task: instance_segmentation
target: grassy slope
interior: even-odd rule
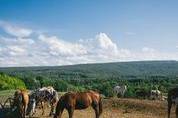
[[[4,91],[0,91],[0,96],[8,96],[12,95],[15,91],[16,90],[2,90]]]
[[[123,62],[111,63],[91,64],[84,64],[67,66],[63,66],[45,67],[22,67],[4,68],[0,68],[0,72],[4,72],[10,74],[16,75],[17,74],[21,76],[27,75],[31,76],[43,75],[50,78],[59,78],[59,74],[61,79],[61,77],[65,77],[67,75],[72,77],[76,76],[76,73],[81,76],[83,74],[87,76],[86,78],[107,77],[116,76],[114,77],[123,76],[140,76],[149,75],[172,76],[177,76],[178,74],[178,62],[176,61],[140,61],[136,62]]]

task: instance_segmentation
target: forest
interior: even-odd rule
[[[16,84],[11,82],[8,83],[3,81],[14,81],[14,78],[18,83],[19,87],[30,89],[35,89],[41,86],[52,86],[59,91],[65,92],[68,91],[82,91],[91,89],[96,90],[103,94],[105,96],[110,97],[114,95],[113,90],[114,86],[119,85],[127,85],[128,87],[125,97],[136,97],[136,90],[142,89],[146,91],[157,88],[165,93],[171,88],[178,86],[178,61],[138,61],[136,62],[118,62],[112,63],[90,64],[84,64],[64,66],[59,66],[37,67],[12,67],[0,68],[0,89],[2,90],[13,89],[17,88]],[[6,79],[11,78],[13,79]]]

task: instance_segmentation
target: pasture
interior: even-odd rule
[[[101,118],[142,118],[165,118],[167,115],[167,102],[165,101],[144,100],[136,99],[129,99],[125,98],[121,99],[117,98],[110,98],[106,99],[103,99],[103,112],[101,116]],[[74,114],[74,118],[94,118],[95,116],[94,112],[92,108],[89,108],[85,110],[75,110]],[[5,101],[8,97],[13,95],[14,91],[12,90],[8,90],[10,91],[1,91],[0,94],[0,102],[1,102]],[[50,118],[48,115],[50,109],[46,104],[46,110],[44,111],[49,111],[44,113],[46,113],[43,117],[41,114],[42,111],[39,109],[37,109],[37,113],[35,114],[34,118]],[[66,110],[65,110],[62,116],[62,118],[68,118],[68,115]],[[174,110],[172,110],[171,116],[174,117],[175,117]],[[59,93],[60,97],[62,93]],[[173,109],[175,109],[174,106]]]

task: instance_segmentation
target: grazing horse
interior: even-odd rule
[[[52,87],[45,87],[38,89],[32,92],[30,96],[30,102],[28,112],[27,114],[32,114],[32,116],[35,112],[36,105],[37,107],[40,103],[41,104],[42,110],[42,116],[44,113],[44,103],[47,102],[50,104],[51,108],[50,113],[49,115],[51,116],[53,114],[55,106],[56,106],[59,98],[58,99],[58,94],[56,90]]]
[[[16,111],[15,110],[18,112],[19,116],[15,116],[21,118],[25,118],[27,107],[28,107],[29,99],[28,91],[26,90],[17,90],[14,95],[14,101],[12,107],[12,111]]]
[[[150,98],[153,100],[160,99],[158,100],[162,100],[162,95],[161,91],[157,90],[151,90],[150,94]]]
[[[62,113],[64,109],[67,109],[69,116],[69,118],[72,118],[73,116],[74,111],[75,109],[79,109],[79,110],[88,108],[89,106],[93,106],[92,107],[95,111],[96,118],[99,118],[100,114],[101,116],[102,110],[102,103],[100,94],[96,92],[90,90],[90,91],[83,92],[79,92],[73,93],[75,92],[69,92],[63,95],[59,100],[57,104],[55,116],[54,114],[54,118],[61,118]]]
[[[142,88],[136,88],[135,91],[136,97],[139,98],[143,99],[150,98],[150,91],[148,91]]]
[[[167,100],[168,104],[168,118],[170,118],[170,115],[172,104],[175,104],[176,106],[176,118],[178,118],[178,88],[174,88],[168,91],[168,96]]]
[[[117,95],[117,96],[121,95],[121,97],[124,97],[124,95],[127,90],[127,86],[125,85],[121,86],[115,86],[114,89],[114,93],[118,94]]]

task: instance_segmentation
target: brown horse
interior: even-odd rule
[[[170,118],[170,115],[172,104],[175,104],[176,106],[176,118],[178,118],[178,88],[174,88],[170,90],[169,89],[167,101],[168,103],[168,118]]]
[[[28,107],[29,99],[28,91],[26,90],[17,90],[14,95],[14,102],[12,106],[12,110],[14,111],[15,110],[18,112],[19,116],[15,116],[21,118],[25,118],[27,107]]]
[[[101,97],[99,93],[92,91],[89,91],[85,92],[79,92],[73,93],[75,92],[69,92],[63,95],[59,100],[57,104],[55,116],[54,114],[54,118],[61,118],[62,113],[65,108],[68,112],[69,116],[69,118],[72,118],[73,116],[74,110],[76,109],[80,109],[78,110],[84,109],[90,106],[92,106],[92,107],[95,111],[96,118],[99,118],[100,114],[101,116],[102,110],[102,106]]]

